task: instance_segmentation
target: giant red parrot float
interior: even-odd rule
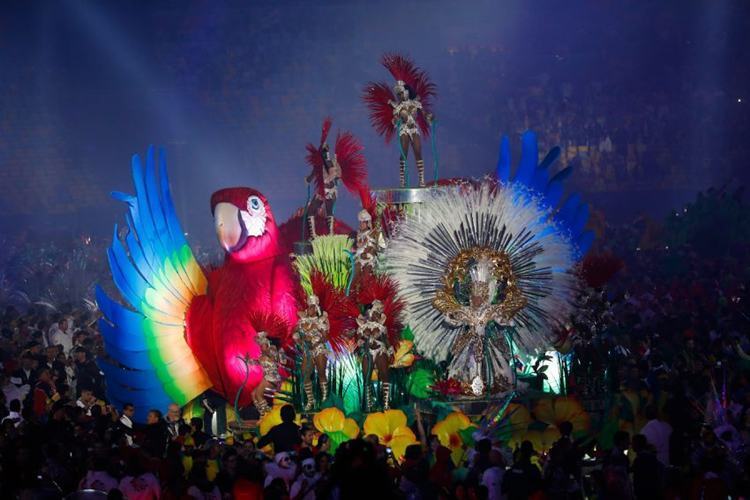
[[[262,367],[246,361],[259,357],[260,349],[251,320],[253,314],[274,314],[290,325],[280,342],[282,346],[291,343],[291,329],[297,319],[295,285],[274,217],[267,199],[258,191],[243,187],[224,189],[212,194],[211,207],[219,240],[226,252],[224,265],[206,274],[193,255],[176,215],[169,188],[164,152],[159,153],[159,175],[157,180],[154,149],[149,148],[144,166],[136,154],[131,163],[136,196],[118,193],[112,195],[128,205],[128,235],[120,241],[117,228],[108,254],[113,280],[128,307],[113,300],[98,287],[97,300],[103,315],[100,325],[108,357],[99,363],[107,378],[109,397],[114,404],[135,403],[137,420],[143,420],[150,408],[164,408],[172,402],[184,405],[210,388],[232,401],[242,387],[240,405],[251,403],[251,391],[262,379]]]

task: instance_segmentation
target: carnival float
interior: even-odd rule
[[[558,423],[571,421],[575,433],[588,430],[592,418],[583,399],[569,395],[569,370],[576,340],[575,319],[579,314],[597,314],[580,271],[594,238],[587,226],[589,208],[578,195],[565,193],[572,167],[556,168],[559,147],[541,157],[533,131],[521,135],[519,162],[511,162],[511,140],[502,137],[496,170],[481,179],[441,179],[438,175],[434,105],[436,85],[407,57],[388,54],[381,60],[394,82],[367,84],[362,95],[374,129],[388,144],[395,141],[399,165],[398,188],[372,189],[368,182],[366,161],[360,141],[346,130],[332,137],[333,120],[324,120],[320,140],[307,145],[309,193],[304,208],[285,224],[278,224],[269,199],[260,191],[247,187],[221,189],[210,197],[217,238],[227,254],[222,265],[210,268],[199,264],[188,244],[171,197],[165,154],[150,147],[144,159],[136,154],[131,161],[135,194],[113,193],[126,207],[126,232],[117,227],[107,255],[118,300],[96,289],[106,355],[99,360],[113,405],[133,403],[141,420],[149,410],[177,402],[188,416],[211,414],[214,431],[242,433],[266,430],[279,419],[279,406],[290,403],[336,445],[359,434],[374,434],[398,456],[417,439],[411,425],[416,419],[458,456],[479,436],[497,436],[513,444],[527,438],[543,450],[559,436]],[[340,185],[362,202],[355,230],[334,217],[334,209]],[[427,143],[433,149],[433,175],[428,180],[422,152]],[[417,182],[410,182],[410,160],[416,166]]]

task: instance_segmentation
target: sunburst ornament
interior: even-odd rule
[[[448,187],[434,191],[430,199],[423,204],[418,216],[408,217],[399,225],[384,254],[387,272],[397,280],[406,304],[406,322],[413,329],[415,346],[428,357],[436,361],[451,359],[449,374],[471,385],[479,375],[489,391],[496,392],[508,387],[512,379],[509,361],[515,350],[536,351],[549,345],[551,335],[558,323],[565,320],[571,312],[575,286],[575,276],[570,272],[577,257],[577,249],[568,236],[553,222],[550,210],[529,190],[516,183],[503,184],[489,179],[470,187]]]

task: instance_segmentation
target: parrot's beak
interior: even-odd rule
[[[231,203],[221,202],[214,207],[214,221],[218,239],[223,248],[228,252],[232,252],[242,247],[247,239],[247,234],[238,208]]]

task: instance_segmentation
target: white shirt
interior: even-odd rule
[[[671,427],[668,423],[655,419],[654,419],[647,422],[641,430],[641,434],[645,436],[650,444],[654,446],[656,450],[657,458],[662,464],[669,465],[669,442],[672,431]]]
[[[76,401],[76,406],[85,410],[85,412],[84,412],[86,416],[91,416],[91,409],[94,405],[88,405],[79,399],[77,400]]]
[[[129,429],[133,430],[133,424],[130,418],[125,415],[121,415],[119,420],[122,425]],[[125,435],[126,441],[128,446],[133,446],[134,443],[132,435],[126,433]]]
[[[266,487],[276,478],[281,478],[285,483],[288,489],[291,481],[296,477],[296,467],[292,466],[287,468],[280,466],[274,462],[270,462],[265,465],[265,470],[267,475],[265,480],[264,487]]]
[[[300,500],[316,500],[315,486],[321,477],[320,473],[315,473],[311,478],[302,473],[293,484],[290,491],[290,496],[293,498],[305,491],[307,492]],[[302,484],[306,482],[305,489]]]
[[[27,394],[30,392],[30,386],[26,384],[18,386],[12,383],[7,383],[2,389],[5,396],[6,405],[9,409],[10,402],[17,398],[22,404]]]
[[[482,476],[481,483],[483,485],[488,489],[488,500],[499,500],[503,498],[501,487],[505,471],[502,467],[494,466],[485,470]]]
[[[0,424],[4,423],[7,420],[17,420],[16,424],[15,422],[15,427],[18,427],[23,420],[22,415],[21,417],[20,413],[14,411],[10,411],[8,415],[2,419],[2,423],[1,421]]]
[[[61,330],[56,322],[51,328],[48,335],[50,341],[52,345],[62,345],[63,351],[66,355],[70,352],[73,346],[73,334],[71,330],[65,331]]]

